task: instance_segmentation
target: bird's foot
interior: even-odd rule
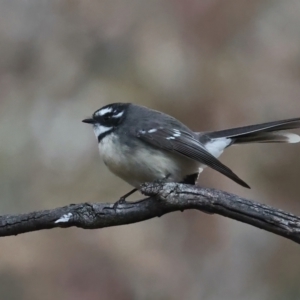
[[[121,197],[120,198],[119,200],[114,203],[113,208],[114,209],[118,209],[116,208],[120,205],[123,205],[127,203],[126,198],[133,194],[133,193],[137,191],[136,187],[135,189],[132,190],[126,194]]]

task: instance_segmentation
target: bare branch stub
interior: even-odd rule
[[[45,229],[58,228],[66,228],[74,226],[86,229],[93,229],[130,224],[143,221],[175,211],[183,211],[189,209],[194,209],[213,214],[217,214],[242,222],[249,224],[284,237],[294,241],[300,244],[300,217],[294,215],[272,207],[242,198],[236,195],[213,189],[203,188],[196,186],[173,183],[147,183],[142,185],[141,192],[150,197],[134,203],[129,202],[121,204],[114,208],[113,204],[107,203],[89,203],[73,204],[63,207],[50,210],[40,211],[17,215],[6,215],[0,216],[0,236],[8,236]]]

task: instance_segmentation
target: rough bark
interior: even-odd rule
[[[287,238],[295,242],[300,243],[300,217],[294,215],[272,207],[249,200],[240,197],[223,191],[195,186],[173,183],[147,183],[142,186],[141,192],[150,197],[134,203],[128,202],[117,205],[106,203],[91,203],[71,204],[64,207],[16,215],[6,215],[0,216],[0,236],[7,236],[45,229],[58,228],[66,228],[74,226],[86,229],[94,229],[134,223],[147,220],[151,218],[158,217],[171,212],[178,211],[183,211],[189,209],[194,209],[212,214],[218,214],[254,226]]]

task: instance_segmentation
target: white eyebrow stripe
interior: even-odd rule
[[[122,111],[116,115],[113,115],[110,117],[115,118],[120,118],[124,113],[124,111]]]
[[[102,116],[108,113],[112,112],[113,108],[111,107],[106,107],[108,108],[104,108],[100,110],[95,114],[98,115]]]
[[[147,133],[153,133],[157,131],[157,129],[151,129],[147,131],[149,132]]]

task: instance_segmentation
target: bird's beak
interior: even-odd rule
[[[89,118],[82,120],[82,122],[90,124],[94,124],[95,122],[96,121],[92,118]]]

